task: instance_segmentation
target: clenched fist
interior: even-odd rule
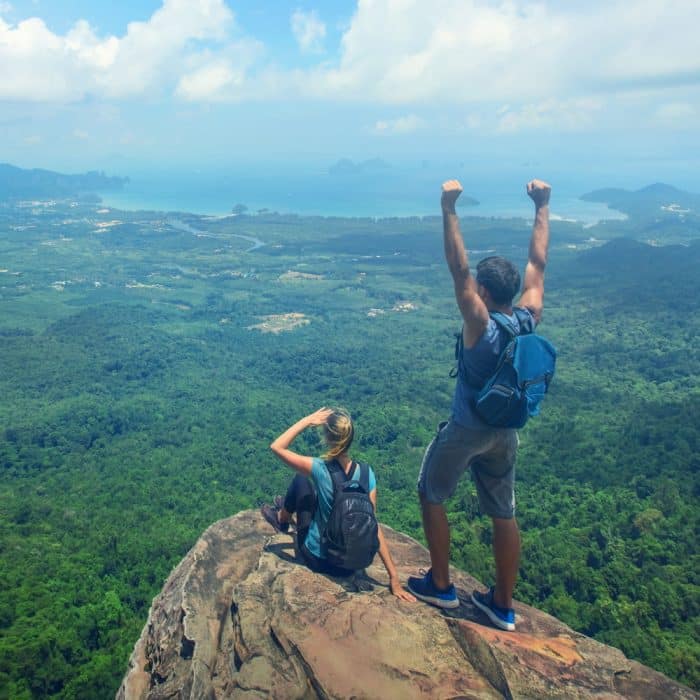
[[[458,180],[449,180],[443,183],[442,188],[441,204],[443,209],[452,212],[454,211],[456,201],[462,192],[463,188]]]
[[[548,205],[551,191],[551,185],[541,180],[535,179],[526,184],[527,195],[533,200],[537,208]]]

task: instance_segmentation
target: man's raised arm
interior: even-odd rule
[[[528,196],[532,199],[535,205],[535,217],[528,255],[528,260],[525,270],[523,284],[523,290],[518,305],[530,309],[534,316],[536,321],[540,321],[543,308],[544,286],[544,273],[547,260],[547,255],[549,240],[549,202],[551,190],[551,186],[543,181],[535,179],[528,183],[526,187]]]
[[[453,279],[456,299],[464,322],[464,342],[467,347],[472,347],[483,333],[488,323],[488,310],[478,294],[476,282],[470,273],[467,253],[460,230],[458,217],[455,208],[456,202],[463,190],[458,180],[449,180],[442,185],[441,203],[443,218],[444,248],[447,264]]]

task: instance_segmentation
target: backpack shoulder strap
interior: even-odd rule
[[[356,463],[360,470],[359,480],[358,480],[361,486],[368,495],[370,493],[369,482],[369,465],[365,463],[360,462]]]
[[[513,307],[513,311],[519,324],[521,334],[529,334],[535,332],[536,323],[531,312],[527,309],[520,307]]]
[[[454,352],[455,360],[455,366],[450,371],[449,376],[454,379],[459,374],[460,360],[463,348],[463,326],[459,332],[454,334],[455,338],[455,348]]]
[[[508,318],[502,313],[494,311],[489,313],[490,316],[501,330],[505,331],[508,338],[506,345],[519,334],[513,327]],[[461,374],[461,357],[463,350],[463,337],[464,325],[457,334],[455,332],[455,365],[449,374],[450,378],[454,378]]]
[[[335,459],[331,460],[325,460],[325,465],[330,477],[333,491],[332,502],[334,502],[338,491],[342,486],[346,479],[346,476],[337,461]]]
[[[345,481],[351,481],[354,477],[356,471],[359,467],[359,463],[353,460],[351,464],[347,474],[341,469],[341,471],[345,477]]]
[[[514,338],[522,332],[522,325],[519,331],[516,331],[508,319],[502,312],[492,311],[489,314],[490,318],[494,320],[498,327],[506,332],[510,339]],[[518,317],[519,326],[520,324],[520,318]]]
[[[326,460],[325,464],[330,476],[333,488],[333,499],[334,501],[338,490],[342,488],[344,484],[352,479],[357,468],[361,468],[360,476],[360,480],[362,480],[363,473],[361,464],[354,461],[352,463],[349,472],[346,474],[336,459],[331,460]],[[367,484],[369,479],[368,474],[367,475]]]

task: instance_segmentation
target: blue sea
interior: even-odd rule
[[[324,167],[289,168],[249,169],[238,167],[213,169],[145,170],[129,173],[130,181],[121,191],[102,193],[103,201],[108,206],[129,210],[151,210],[216,215],[229,215],[236,204],[245,205],[250,213],[265,209],[282,213],[305,215],[356,217],[395,217],[439,215],[440,182],[448,177],[459,178],[467,195],[479,201],[477,206],[462,206],[459,211],[462,216],[500,217],[532,217],[533,206],[525,192],[525,182],[538,173],[526,172],[527,168],[513,169],[506,174],[497,172],[475,175],[457,172],[443,173],[428,168],[407,170],[389,166],[365,172],[332,174]],[[625,216],[603,204],[584,202],[578,198],[585,192],[603,185],[561,178],[553,181],[552,217],[589,224],[604,219],[619,219]]]

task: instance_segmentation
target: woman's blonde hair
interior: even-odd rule
[[[324,436],[329,448],[324,457],[327,459],[335,459],[340,455],[348,451],[352,443],[354,436],[354,428],[351,416],[348,411],[342,408],[335,408],[323,426]]]

